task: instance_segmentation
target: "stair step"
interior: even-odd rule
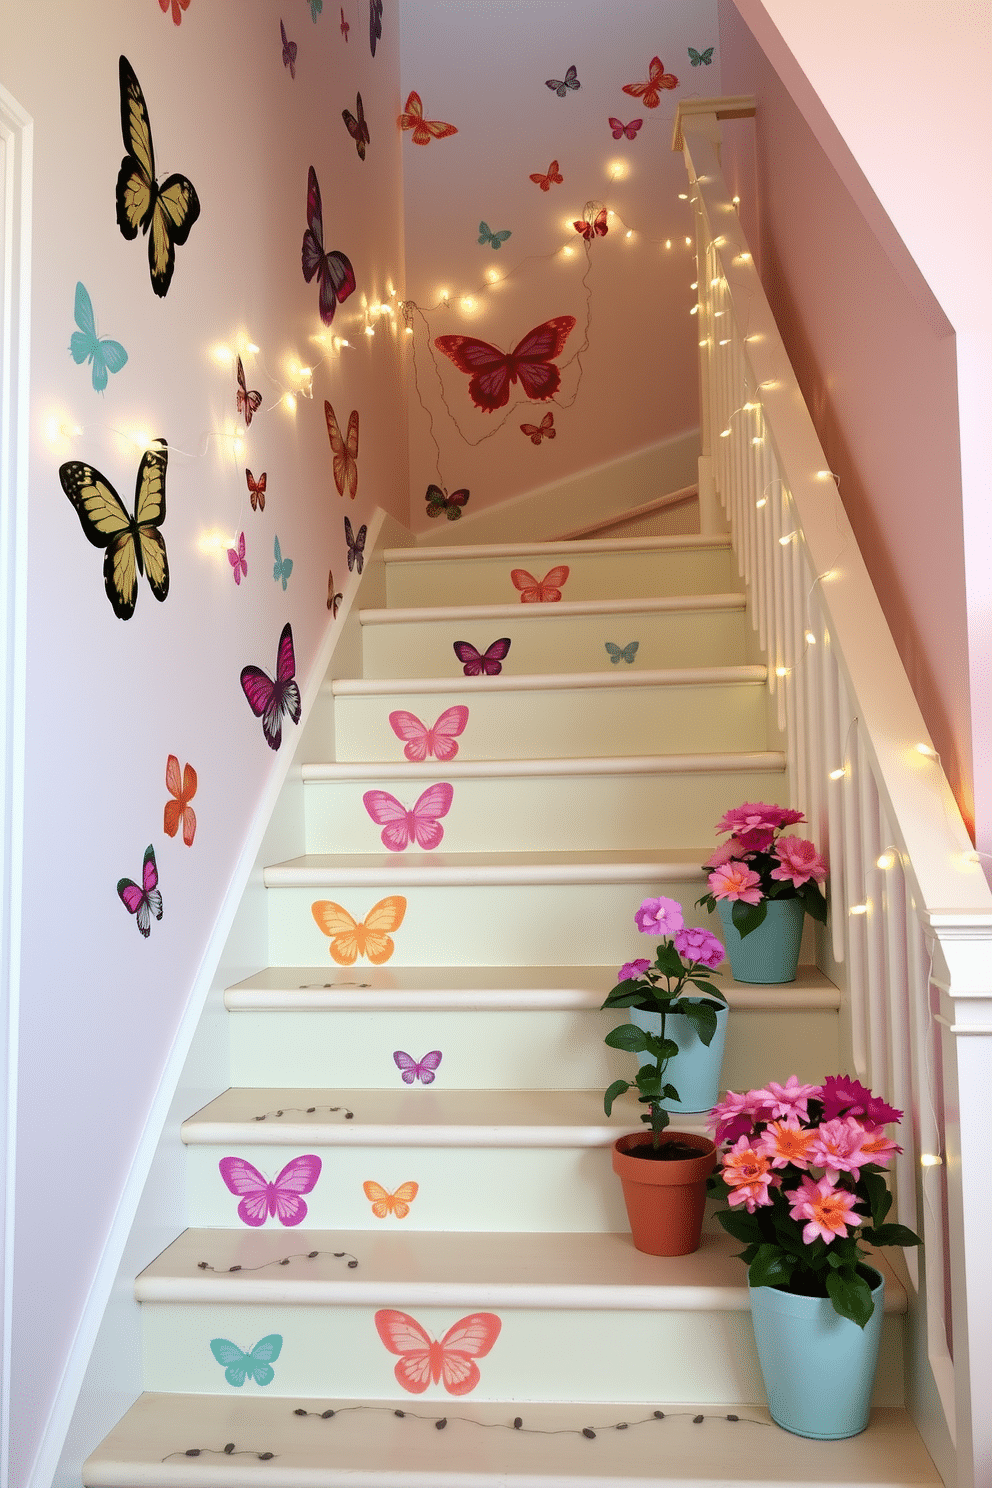
[[[730,534],[700,534],[694,533],[636,538],[575,540],[571,539],[501,543],[385,548],[382,553],[386,564],[429,564],[439,561],[544,558],[552,565],[556,557],[569,560],[589,554],[646,553],[659,554],[699,550],[731,550]]]
[[[458,758],[447,761],[329,762],[303,764],[301,774],[305,782],[362,782],[409,780],[425,783],[442,777],[453,780],[509,779],[538,777],[544,780],[566,776],[574,777],[680,775],[768,772],[777,773],[785,768],[786,757],[783,751],[763,751],[625,756],[573,757],[563,760],[545,758],[500,760],[475,760]]]
[[[382,886],[400,883],[456,886],[629,884],[703,882],[706,876],[700,865],[713,847],[693,849],[661,849],[650,853],[634,850],[619,852],[601,850],[529,853],[501,853],[309,854],[264,868],[264,882],[267,888]]]

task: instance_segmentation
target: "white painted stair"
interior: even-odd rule
[[[265,869],[270,966],[227,990],[232,1087],[184,1122],[191,1227],[136,1279],[143,1324],[146,1392],[84,1465],[90,1488],[257,1484],[269,1488],[564,1488],[568,1485],[940,1484],[903,1406],[904,1289],[888,1265],[882,1352],[869,1431],[847,1443],[802,1442],[770,1424],[754,1349],[743,1268],[719,1226],[709,1225],[695,1255],[664,1261],[634,1251],[609,1157],[612,1140],[640,1124],[633,1101],[603,1115],[602,1091],[628,1063],[601,1040],[617,1018],[599,1008],[620,963],[644,950],[632,914],[647,894],[671,893],[694,923],[716,819],[741,799],[789,800],[784,754],[766,722],[766,682],[725,538],[696,537],[471,549],[387,549],[387,608],[362,611],[363,676],[324,685],[302,767],[306,854]],[[809,963],[791,987],[727,987],[732,1012],[723,1080],[735,1089],[788,1075],[818,1080],[842,1064],[838,991]],[[450,1394],[443,1379],[411,1394],[380,1331],[399,1312],[434,1339],[481,1313],[489,1330],[471,1390]],[[435,782],[453,786],[440,849],[388,852],[362,801],[367,791],[387,791],[408,808]],[[361,924],[382,901],[397,901],[387,931],[394,948],[382,964],[337,965],[315,904],[335,903]],[[453,761],[408,762],[387,715],[405,708],[427,724],[458,703],[469,713]],[[233,1157],[277,1187],[288,1209],[246,1226],[220,1166]],[[500,635],[512,641],[500,675],[465,678],[451,643],[467,639],[481,652]],[[521,605],[508,573],[523,567],[539,581],[559,563],[570,568],[561,601]],[[440,1051],[432,1083],[420,1083],[428,1051]],[[637,639],[632,662],[609,656]],[[702,1113],[677,1119],[699,1131]]]

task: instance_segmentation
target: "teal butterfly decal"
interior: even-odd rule
[[[287,589],[288,581],[292,573],[294,564],[292,559],[283,557],[277,534],[274,540],[274,558],[273,577],[276,582],[281,580],[283,591]]]
[[[323,0],[308,0],[313,23],[316,24],[318,16],[322,13],[323,5]]]
[[[606,641],[605,646],[612,664],[617,665],[621,660],[628,664],[633,664],[640,643],[635,640],[622,648],[614,643]]]
[[[74,318],[79,329],[71,334],[70,353],[78,366],[92,360],[92,384],[95,391],[102,392],[107,388],[109,373],[118,373],[128,361],[128,354],[120,343],[109,338],[99,338],[96,333],[94,313],[90,296],[82,282],[77,282],[75,293]]]
[[[262,1338],[247,1354],[231,1341],[220,1338],[210,1340],[210,1349],[217,1362],[225,1367],[225,1377],[230,1385],[241,1388],[249,1376],[260,1386],[267,1386],[275,1378],[271,1362],[279,1357],[283,1343],[282,1335],[272,1334]]]
[[[480,245],[489,245],[495,250],[500,249],[502,245],[512,234],[510,230],[505,230],[497,232],[493,232],[485,221],[480,221],[478,241]]]
[[[692,67],[696,67],[702,64],[708,66],[711,64],[714,50],[714,46],[711,46],[704,51],[700,52],[689,46],[688,51]]]

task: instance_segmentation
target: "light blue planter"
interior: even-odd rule
[[[883,1321],[884,1281],[880,1274],[867,1266],[875,1309],[864,1330],[836,1313],[829,1298],[798,1296],[769,1287],[749,1288],[755,1339],[772,1418],[786,1430],[804,1437],[827,1440],[847,1438],[861,1433],[867,1426]]]
[[[746,983],[782,983],[794,981],[796,977],[805,910],[799,899],[767,900],[766,918],[760,926],[742,938],[732,923],[732,902],[727,900],[717,900],[717,907],[723,930],[723,936],[735,981]]]
[[[717,1028],[709,1047],[702,1043],[693,1024],[682,1014],[665,1015],[665,1034],[679,1045],[679,1052],[669,1063],[665,1077],[680,1093],[680,1100],[662,1102],[663,1108],[669,1111],[695,1113],[709,1110],[719,1101],[720,1081],[729,1010],[724,1008],[717,1012]],[[656,1035],[660,1035],[661,1015],[630,1007],[630,1021],[644,1031]],[[653,1062],[650,1055],[643,1053],[637,1055],[639,1066]]]

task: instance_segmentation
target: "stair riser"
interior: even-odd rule
[[[444,835],[438,850],[446,852],[498,852],[653,849],[663,842],[667,848],[691,848],[712,841],[716,821],[747,792],[747,800],[786,800],[788,787],[785,771],[594,775],[462,778],[446,776],[442,764],[433,779],[451,781],[453,793],[450,811],[440,820]],[[382,850],[381,831],[363,805],[366,790],[381,789],[410,810],[432,783],[430,779],[379,779],[372,773],[363,781],[323,781],[306,783],[307,853],[370,853]],[[419,855],[424,851],[413,841],[404,851]]]

